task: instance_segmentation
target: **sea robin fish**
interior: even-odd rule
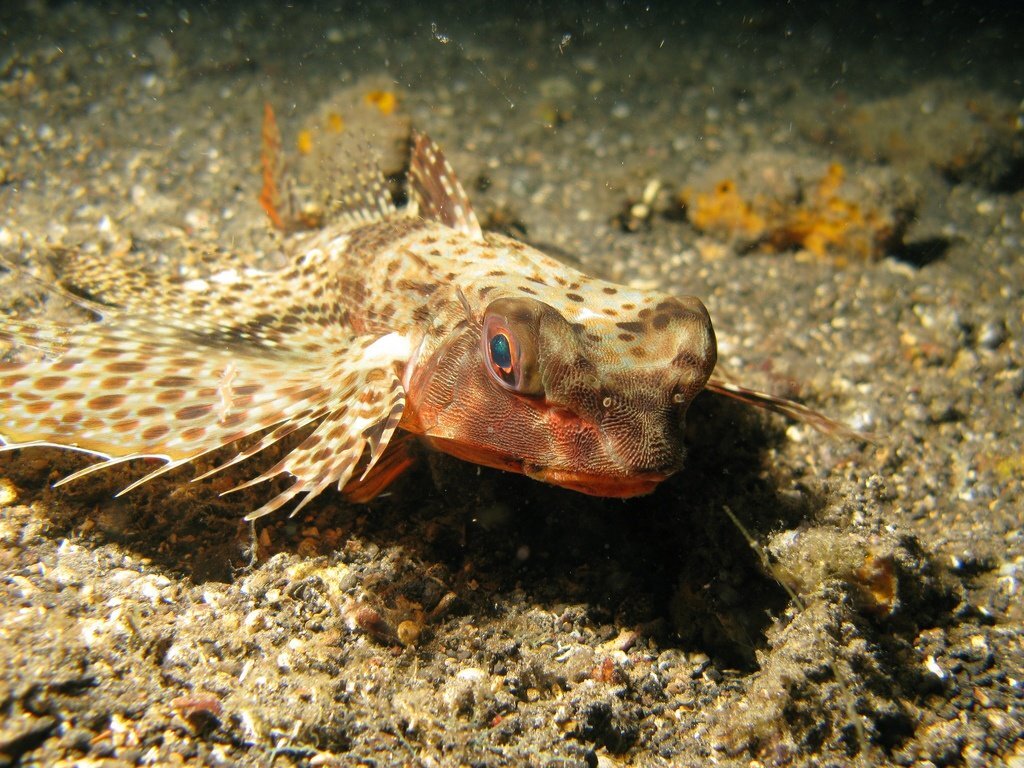
[[[829,432],[847,429],[801,405],[713,378],[717,345],[709,314],[698,298],[630,288],[588,277],[512,237],[483,232],[464,191],[438,147],[422,133],[412,136],[408,206],[397,210],[380,172],[372,168],[351,176],[335,220],[291,242],[297,252],[291,266],[276,272],[229,268],[201,280],[119,271],[98,256],[72,255],[61,278],[101,320],[72,328],[4,319],[0,337],[47,351],[44,360],[0,363],[0,432],[6,449],[58,445],[104,458],[60,482],[128,460],[155,456],[166,461],[126,490],[210,452],[241,441],[239,452],[202,478],[251,457],[294,432],[305,430],[293,450],[240,488],[286,474],[295,482],[248,516],[259,517],[304,494],[295,512],[331,485],[360,501],[378,494],[411,463],[410,437],[457,457],[594,495],[625,497],[648,493],[683,464],[682,424],[689,405],[705,389],[788,414]],[[265,189],[264,204],[276,224],[282,216]]]

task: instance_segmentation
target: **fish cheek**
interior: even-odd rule
[[[605,450],[601,443],[599,430],[587,426],[576,413],[567,409],[555,408],[550,410],[545,421],[545,430],[549,444],[549,448],[542,460],[534,463],[532,470],[555,469],[563,471],[598,472],[604,465]]]
[[[453,427],[463,442],[479,447],[481,452],[480,463],[507,466],[547,462],[550,453],[551,435],[538,402],[505,390],[498,386],[484,373],[473,377],[457,396],[462,406]],[[501,462],[486,462],[484,454],[494,454]]]
[[[517,469],[524,463],[546,462],[551,439],[537,402],[508,391],[493,381],[482,360],[478,344],[472,342],[458,345],[448,351],[442,363],[433,366],[429,376],[419,380],[410,396],[414,415],[407,428],[427,437],[440,439],[439,448],[466,460],[506,469]]]

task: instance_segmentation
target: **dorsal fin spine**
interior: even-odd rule
[[[466,193],[440,148],[425,134],[414,131],[412,137],[412,151],[409,178],[411,212],[425,219],[436,221],[463,233],[475,240],[483,241],[482,230]]]

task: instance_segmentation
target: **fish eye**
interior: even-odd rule
[[[515,344],[514,337],[508,329],[499,326],[490,330],[487,345],[489,367],[492,374],[501,384],[516,391],[521,375],[521,367],[519,363],[519,346]]]
[[[539,303],[521,299],[498,299],[490,305],[484,315],[481,343],[484,362],[491,378],[503,388],[524,396],[539,396],[544,394],[538,361]]]

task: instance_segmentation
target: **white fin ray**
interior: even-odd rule
[[[199,482],[207,479],[260,453],[267,448],[302,428],[323,418],[327,412],[323,410],[313,410],[303,414],[299,415],[279,425],[259,439],[256,443],[240,451],[230,459],[193,478],[191,482]]]
[[[24,321],[3,317],[0,321],[3,325],[0,329],[0,340],[9,344],[13,347],[18,346],[32,349],[52,357],[58,356],[66,351],[67,345],[68,329],[60,325],[43,321]]]
[[[289,474],[296,478],[293,485],[247,516],[247,520],[258,518],[275,510],[299,493],[307,493],[306,498],[292,511],[293,516],[310,500],[332,484],[342,491],[370,449],[369,466],[373,465],[384,451],[397,426],[396,416],[404,409],[405,393],[398,378],[393,375],[388,379],[372,374],[363,380],[359,389],[360,395],[341,405],[322,420],[314,431],[296,448],[274,465],[256,477],[232,489],[228,493],[258,484],[282,474]]]
[[[61,478],[53,484],[54,488],[62,486],[97,472],[106,470],[118,465],[145,458],[160,459],[168,462],[168,457],[160,455],[132,454],[123,456],[117,457],[107,457],[102,461],[85,467]],[[125,489],[114,495],[120,495],[129,489]]]

